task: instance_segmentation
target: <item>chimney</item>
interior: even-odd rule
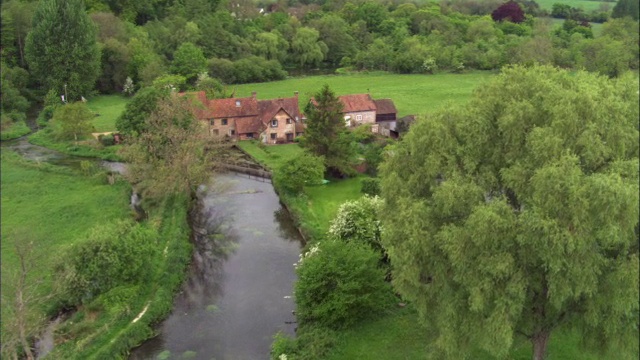
[[[253,98],[256,98],[257,94],[257,92],[256,91],[252,91],[251,95],[252,95]]]
[[[298,98],[298,91],[294,91],[294,94],[295,98]]]

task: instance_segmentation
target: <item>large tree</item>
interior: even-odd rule
[[[85,11],[83,0],[41,0],[33,17],[33,28],[26,38],[25,54],[32,76],[44,86],[46,91],[53,89],[60,94],[66,93],[70,100],[79,100],[81,96],[88,96],[94,89],[95,83],[100,71],[100,51],[96,42],[96,27]]]
[[[124,157],[129,163],[127,178],[137,189],[142,195],[143,199],[158,200],[168,196],[180,194],[187,196],[195,196],[198,186],[207,183],[211,175],[211,170],[215,168],[219,161],[222,148],[193,115],[194,106],[198,106],[195,102],[173,94],[159,101],[156,106],[145,119],[145,131],[141,133],[137,137],[129,138],[129,143],[123,150]]]
[[[304,110],[307,116],[305,133],[301,143],[303,147],[309,149],[313,154],[324,157],[326,169],[335,174],[348,174],[352,172],[351,161],[355,151],[353,147],[353,138],[345,125],[345,121],[342,114],[343,106],[341,102],[326,83]]]
[[[623,349],[634,344],[638,334],[638,253],[639,239],[638,82],[632,76],[612,80],[587,72],[570,73],[550,67],[508,68],[491,83],[479,88],[467,107],[446,109],[416,123],[399,144],[390,151],[382,168],[384,244],[391,259],[395,288],[418,307],[420,317],[435,331],[434,349],[441,352],[440,358],[462,358],[473,347],[483,349],[499,357],[506,357],[518,336],[532,341],[534,359],[543,359],[551,333],[559,327],[581,331],[586,345]]]

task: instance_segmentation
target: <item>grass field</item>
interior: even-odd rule
[[[598,10],[601,5],[608,5],[610,10],[615,6],[615,2],[594,1],[586,0],[537,0],[537,2],[541,8],[551,11],[552,8],[555,3],[565,4],[575,8],[581,8],[587,11]]]
[[[292,97],[295,90],[299,92],[301,110],[305,105],[311,96],[318,91],[324,84],[328,84],[337,95],[364,93],[369,92],[374,99],[385,98],[391,98],[395,103],[399,116],[428,113],[441,107],[446,103],[461,104],[465,103],[474,89],[480,84],[490,79],[494,73],[476,71],[463,74],[447,74],[425,75],[418,74],[406,75],[377,72],[342,75],[327,75],[291,78],[286,80],[264,83],[243,84],[236,86],[236,96],[243,97],[250,96],[252,91],[256,91],[258,99],[271,99],[281,97]]]
[[[88,107],[98,115],[92,122],[96,129],[96,132],[103,132],[116,131],[115,122],[117,118],[123,111],[130,98],[119,95],[101,95],[90,99],[88,102]]]
[[[46,294],[52,286],[52,267],[64,249],[75,242],[82,241],[82,235],[95,225],[129,216],[128,197],[128,186],[122,182],[112,186],[103,184],[92,178],[87,178],[59,169],[47,168],[53,166],[46,164],[39,165],[26,162],[13,152],[3,149],[1,165],[1,231],[2,297],[8,296],[13,290],[13,283],[10,279],[8,269],[16,269],[18,265],[15,248],[13,244],[17,234],[33,241],[34,247],[33,257],[38,260],[30,279],[42,278],[42,282],[36,290]],[[2,306],[2,325],[10,321],[7,307]]]

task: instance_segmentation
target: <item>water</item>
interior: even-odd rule
[[[268,359],[273,336],[279,331],[293,336],[295,329],[294,303],[292,297],[292,287],[296,277],[293,265],[298,259],[301,248],[301,239],[288,214],[282,207],[270,183],[253,180],[237,175],[226,175],[212,187],[216,191],[208,191],[202,202],[201,217],[195,219],[196,249],[188,280],[176,298],[172,314],[159,327],[160,334],[132,351],[130,359],[180,358],[228,360],[245,359]]]
[[[55,165],[64,166],[80,170],[82,162],[90,162],[97,166],[100,166],[110,171],[122,174],[126,171],[126,164],[119,162],[113,162],[92,158],[81,157],[68,155],[51,149],[29,143],[26,137],[2,142],[2,148],[7,148],[14,151],[26,159],[38,162],[46,162]]]

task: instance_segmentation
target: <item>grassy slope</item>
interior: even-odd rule
[[[14,238],[11,233],[27,231],[33,238],[35,251],[35,255],[39,260],[33,277],[44,277],[41,288],[44,293],[52,286],[51,269],[62,249],[82,239],[82,234],[95,225],[129,216],[128,199],[128,186],[122,183],[112,186],[100,184],[95,180],[61,172],[45,172],[32,165],[26,163],[13,153],[3,149],[1,167],[1,244],[2,248],[1,257],[2,266],[11,269],[17,267],[17,260],[12,242]],[[10,290],[11,284],[6,277],[7,273],[2,271],[2,294]],[[5,323],[7,315],[3,306],[2,316]]]
[[[6,129],[2,130],[0,136],[0,140],[8,140],[18,138],[27,134],[31,131],[24,121],[21,121],[14,123]]]
[[[93,98],[88,101],[88,107],[98,115],[92,122],[96,129],[96,132],[103,132],[116,131],[115,122],[117,118],[123,111],[130,98],[119,95],[101,95]]]
[[[481,72],[477,71],[464,74],[408,75],[403,75],[380,72],[364,73],[345,75],[328,75],[294,78],[274,82],[237,85],[236,96],[250,96],[252,91],[256,91],[258,99],[269,99],[281,97],[292,97],[294,91],[299,91],[301,109],[303,109],[309,98],[325,84],[329,85],[334,92],[339,95],[365,93],[369,90],[371,95],[374,99],[383,98],[391,98],[395,103],[399,116],[411,114],[423,114],[439,108],[448,101],[454,104],[461,104],[465,102],[475,87],[493,76],[493,72]]]

